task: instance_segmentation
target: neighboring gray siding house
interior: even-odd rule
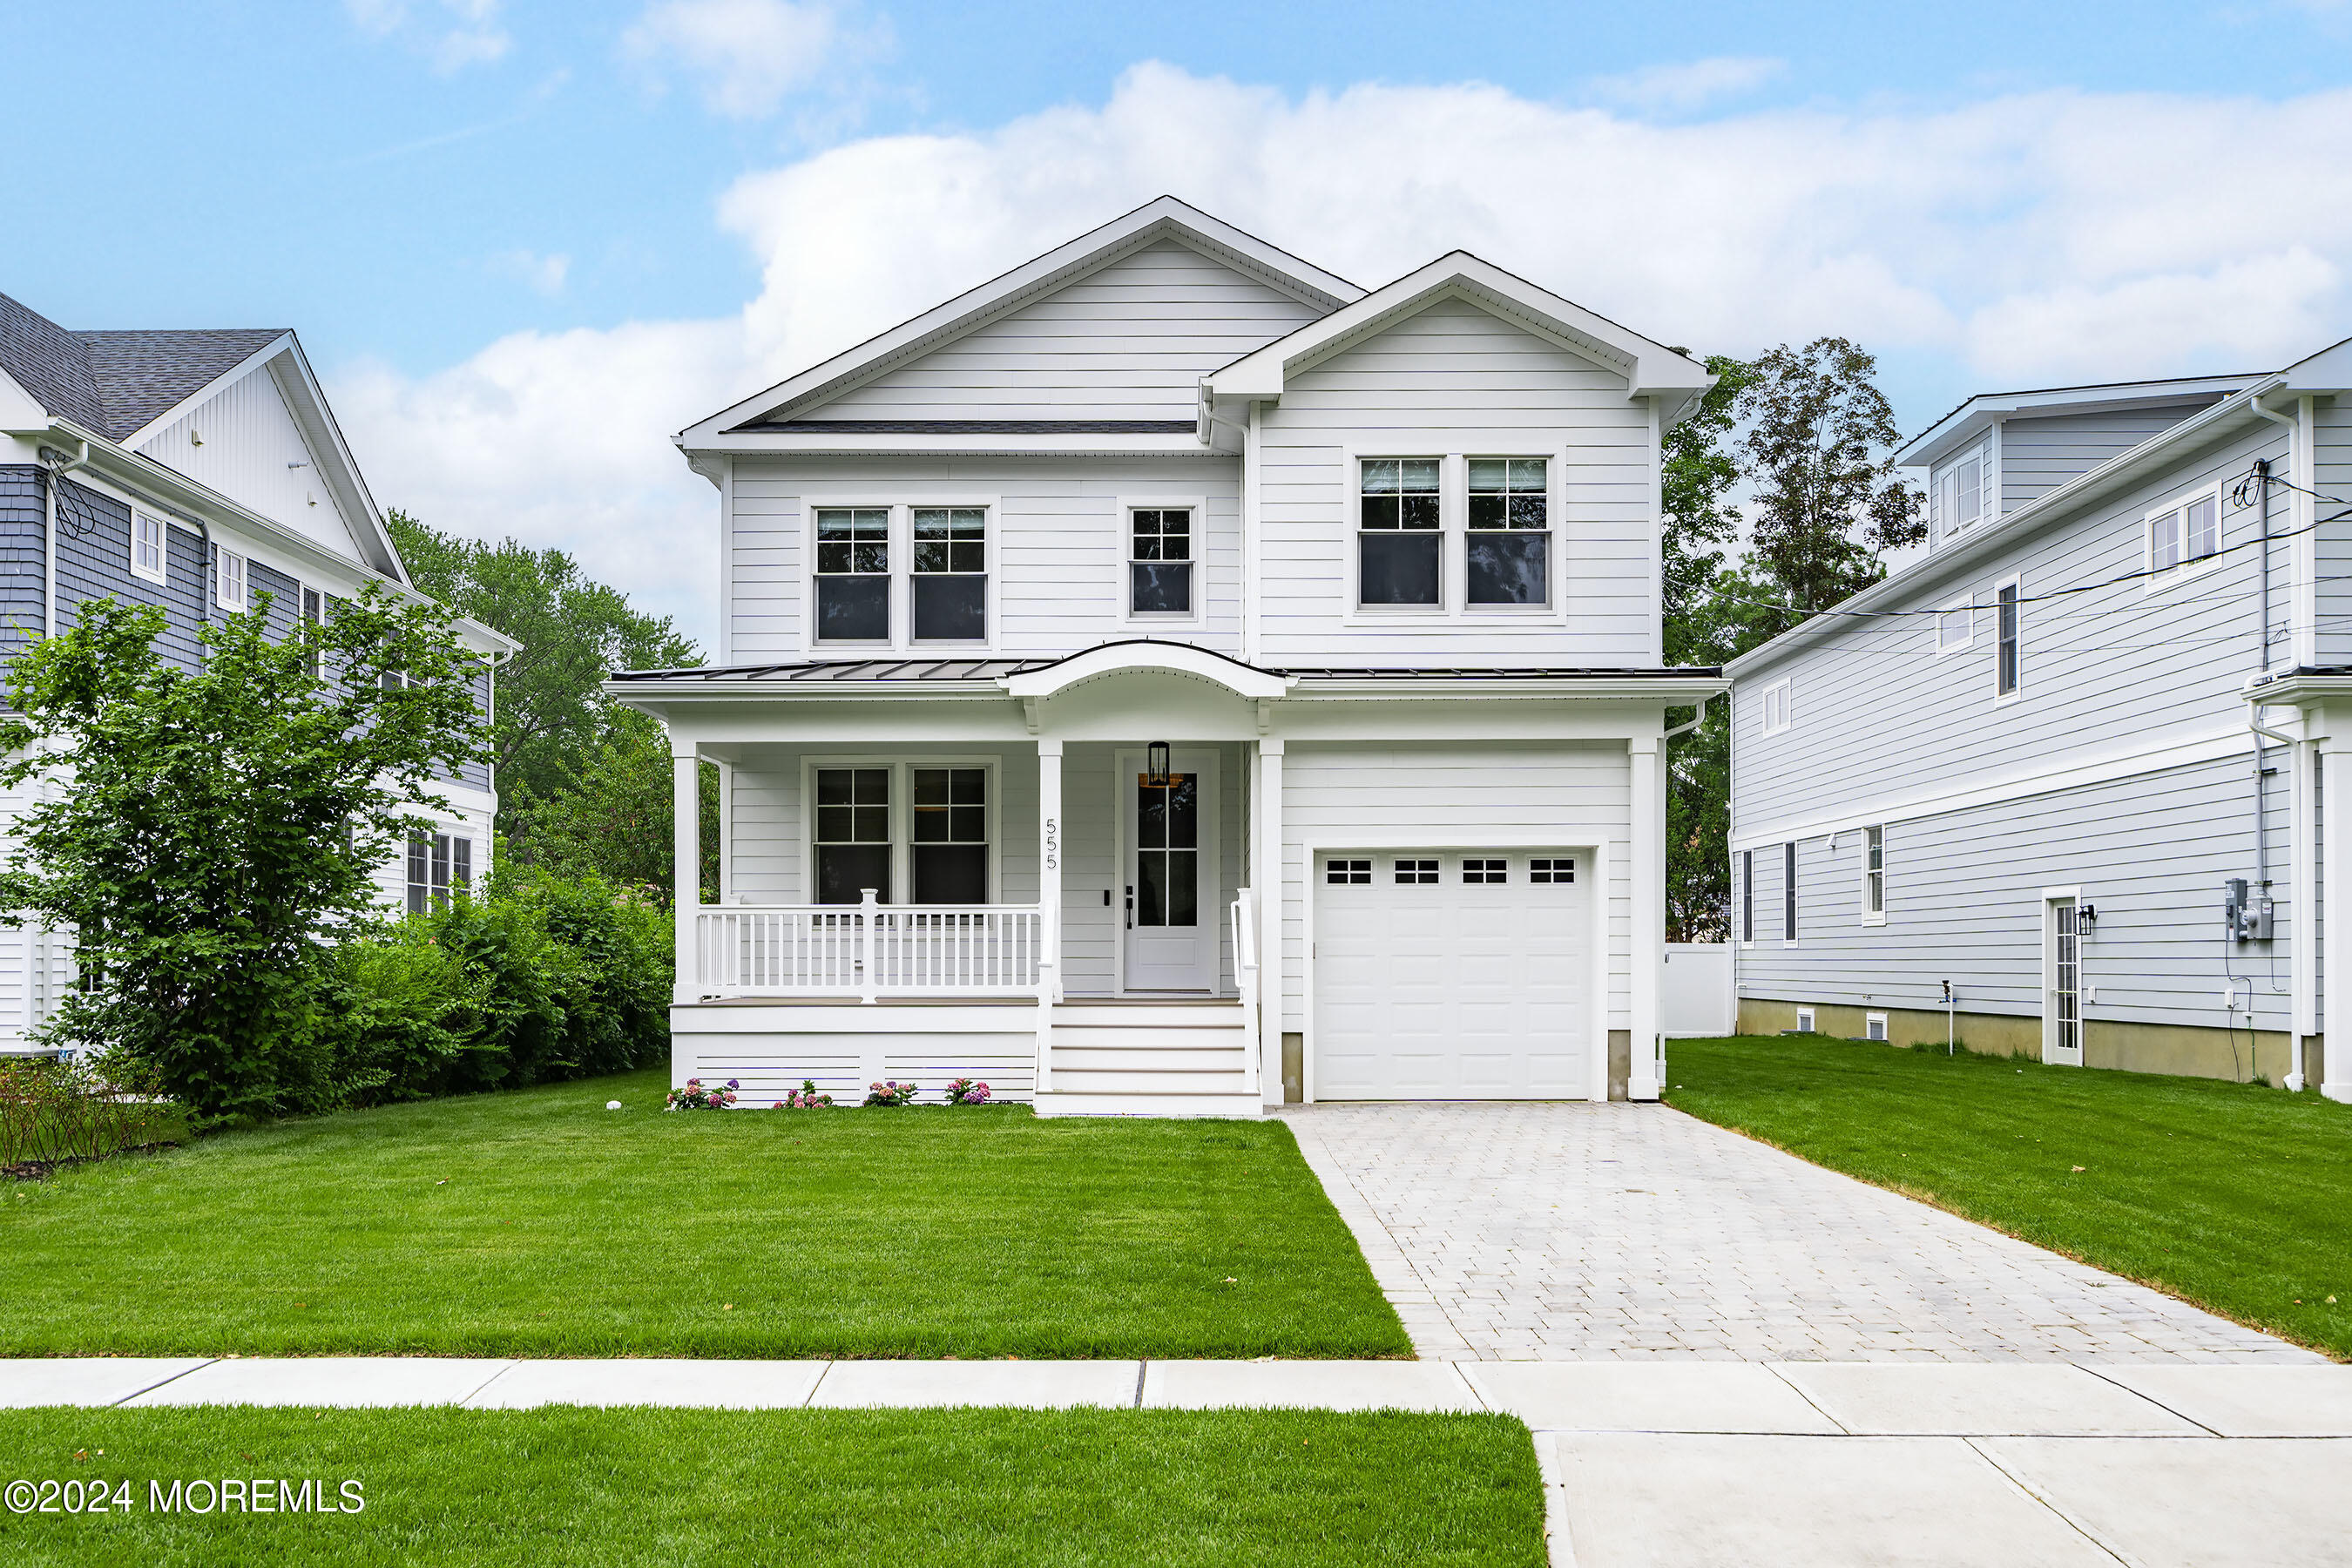
[[[2340,603],[2352,535],[2352,347],[2341,344],[2276,373],[2032,392],[1972,398],[1896,455],[1928,474],[1931,550],[1877,585],[1732,663],[1732,918],[1741,1028],[1757,1033],[1797,1027],[1898,1043],[1961,1041],[2067,1063],[2316,1084],[2352,1099],[2352,1051],[2325,1053],[2324,1038],[2352,1039],[2352,1022],[2326,1026],[2352,988],[2323,985],[2339,934],[2319,925],[2352,857],[2325,858],[2320,827],[2352,771],[2330,761],[2352,726],[2352,616]]]
[[[1718,672],[1660,668],[1659,440],[1712,380],[1689,358],[1459,251],[1370,292],[1164,197],[683,432],[678,445],[720,496],[722,630],[717,667],[620,674],[607,689],[667,721],[677,761],[681,862],[674,1074],[742,1080],[745,1103],[764,1104],[808,1079],[838,1095],[890,1077],[935,1089],[967,1073],[1048,1113],[1254,1114],[1285,1100],[1654,1098],[1658,1089],[1664,712],[1723,690]],[[691,878],[698,759],[720,767],[721,901],[701,907]]]
[[[412,593],[405,572],[293,333],[279,330],[71,331],[0,294],[0,662],[39,637],[72,628],[85,602],[104,598],[164,608],[163,650],[190,668],[200,657],[199,627],[270,599],[270,624],[279,631],[377,581]],[[462,869],[488,870],[496,795],[488,766],[470,765],[445,782],[435,828],[379,877],[387,904],[412,907],[444,892]],[[21,1047],[72,977],[70,933],[0,928],[0,1051]],[[517,646],[487,627],[460,622],[460,636],[484,658],[480,701],[488,723],[494,662]],[[0,841],[24,801],[0,796]]]

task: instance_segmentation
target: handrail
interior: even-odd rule
[[[1250,1047],[1244,1053],[1244,1070],[1249,1081],[1244,1085],[1244,1092],[1257,1092],[1264,1080],[1264,1029],[1258,1014],[1260,969],[1255,931],[1256,923],[1254,889],[1240,889],[1231,906],[1236,984],[1250,1035]]]
[[[866,1003],[898,995],[1037,995],[1051,975],[1044,959],[1043,910],[1037,905],[884,906],[871,890],[859,905],[711,905],[696,910],[695,994],[706,996],[836,996]]]

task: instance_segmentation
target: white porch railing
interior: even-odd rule
[[[1244,1092],[1255,1092],[1263,1082],[1263,1028],[1258,1011],[1260,970],[1256,932],[1255,900],[1252,889],[1241,889],[1232,904],[1233,948],[1236,986],[1249,1033],[1249,1045],[1244,1054],[1248,1066]]]
[[[870,896],[862,905],[703,906],[695,914],[696,994],[708,996],[834,995],[870,1002],[886,995],[1037,995],[1043,972],[1043,912],[1035,906],[881,906]]]

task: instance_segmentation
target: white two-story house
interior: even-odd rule
[[[1660,667],[1659,439],[1710,384],[1690,358],[1459,251],[1370,292],[1172,199],[1160,199],[707,419],[677,438],[722,508],[720,658],[709,668],[619,673],[607,689],[667,722],[677,759],[679,826],[675,1076],[741,1081],[743,1104],[763,1106],[805,1079],[854,1100],[871,1082],[974,1077],[1045,1113],[1254,1114],[1286,1100],[1653,1098],[1658,1092],[1664,717],[1724,689],[1717,671]],[[720,769],[721,898],[701,906],[692,875],[699,762]]]
[[[2352,740],[2352,344],[2338,344],[2276,372],[1987,395],[1968,400],[1896,455],[1929,479],[1931,550],[1880,584],[1733,663],[1732,910],[1741,1026],[2006,1050],[2062,1063],[2262,1079],[2352,1100],[2352,921],[2321,918],[2352,905],[2352,782],[2337,755]]]

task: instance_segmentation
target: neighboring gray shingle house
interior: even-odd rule
[[[679,446],[720,493],[722,615],[718,668],[627,675],[607,689],[667,721],[677,757],[682,841],[674,1074],[742,1080],[746,1102],[765,1103],[809,1078],[837,1095],[877,1080],[976,1076],[1046,1113],[1255,1114],[1285,1100],[1654,1098],[1659,1090],[1664,714],[1724,689],[1716,670],[1661,668],[1659,441],[1713,380],[1685,355],[1459,251],[1369,292],[1173,199],[1161,198],[681,433]],[[699,908],[691,874],[698,758],[721,767],[721,903]]]
[[[1942,1043],[1949,1026],[1969,1046],[2035,1054],[2049,1061],[2316,1084],[2352,1099],[2352,1048],[2326,1053],[2325,1038],[2352,1042],[2352,984],[2327,991],[2326,975],[2352,971],[2352,921],[2323,928],[2320,910],[2352,906],[2351,855],[2326,855],[2321,822],[2352,820],[2352,764],[2334,765],[2352,730],[2352,344],[2340,344],[2275,373],[2034,391],[1972,398],[1897,454],[1929,475],[1931,550],[1880,584],[1733,663],[1732,912],[1741,1027]]]
[[[374,581],[407,589],[406,573],[292,331],[283,330],[71,331],[0,294],[0,660],[35,638],[73,626],[80,605],[103,596],[166,609],[163,646],[174,659],[194,664],[201,623],[253,605],[268,592],[273,623],[286,626]],[[437,826],[380,879],[388,902],[428,901],[464,870],[486,871],[496,799],[489,769],[473,765],[447,783]],[[0,1051],[20,1046],[72,975],[69,934],[0,928]],[[485,627],[461,623],[464,638],[485,657],[480,692],[486,722],[491,701],[491,663],[516,645]],[[0,834],[24,802],[0,796]]]

